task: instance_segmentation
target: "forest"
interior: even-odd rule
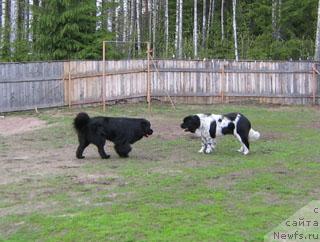
[[[318,0],[172,0],[2,0],[0,6],[1,10],[0,27],[0,61],[16,61],[87,59],[102,59],[102,41],[118,41],[108,43],[106,53],[108,59],[135,58],[146,58],[146,42],[151,42],[154,58],[204,59],[271,60],[314,60],[317,50],[317,40]]]

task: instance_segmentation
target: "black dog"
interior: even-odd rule
[[[113,117],[96,117],[90,118],[87,113],[82,112],[78,114],[74,120],[73,126],[76,130],[78,135],[79,145],[76,152],[76,157],[80,159],[84,158],[83,153],[84,149],[91,143],[97,146],[101,158],[107,159],[111,155],[106,154],[104,148],[106,140],[113,142],[115,150],[120,157],[127,157],[132,148],[130,145],[141,139],[143,136],[147,137],[153,133],[150,122],[144,119]]]

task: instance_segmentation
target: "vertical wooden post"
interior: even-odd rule
[[[225,68],[224,63],[221,71],[221,76],[220,91],[221,101],[223,104],[224,100],[224,92],[225,76]]]
[[[71,72],[70,61],[69,59],[68,67],[69,71],[68,69],[68,104],[70,110],[71,107]]]
[[[105,97],[106,93],[106,89],[105,72],[105,44],[106,44],[104,40],[103,43],[103,63],[102,63],[103,65],[102,70],[103,68],[102,84],[102,98],[103,112],[105,112],[106,108],[106,102]]]
[[[150,46],[150,42],[147,42],[147,97],[148,109],[150,113],[151,111],[151,85],[150,80],[151,82],[150,77],[150,57],[151,51]]]
[[[312,89],[313,101],[313,105],[317,104],[316,103],[316,95],[317,83],[316,66],[314,63],[312,69],[313,82]]]

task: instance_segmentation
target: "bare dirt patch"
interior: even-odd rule
[[[318,121],[314,121],[312,122],[311,122],[307,125],[300,127],[302,128],[306,128],[304,127],[315,129],[320,129],[320,122]]]
[[[162,120],[158,118],[156,119],[154,118],[150,119],[150,120],[152,127],[153,131],[154,129],[154,134],[155,138],[165,140],[173,140],[181,137],[181,134],[183,134],[183,130],[180,127],[180,123],[175,120],[165,119],[167,120]]]
[[[33,117],[5,117],[0,119],[0,135],[6,136],[23,133],[26,132],[45,127],[46,126],[46,122]]]

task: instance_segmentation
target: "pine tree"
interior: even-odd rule
[[[99,31],[96,30],[97,17],[96,16],[96,5],[95,1],[87,0],[47,0],[40,10],[40,11],[35,12],[37,22],[33,24],[36,25],[36,31],[35,50],[37,51],[39,59],[60,59],[85,58],[97,58],[101,56],[101,52],[100,48],[102,40],[106,35],[106,32],[102,29]]]

